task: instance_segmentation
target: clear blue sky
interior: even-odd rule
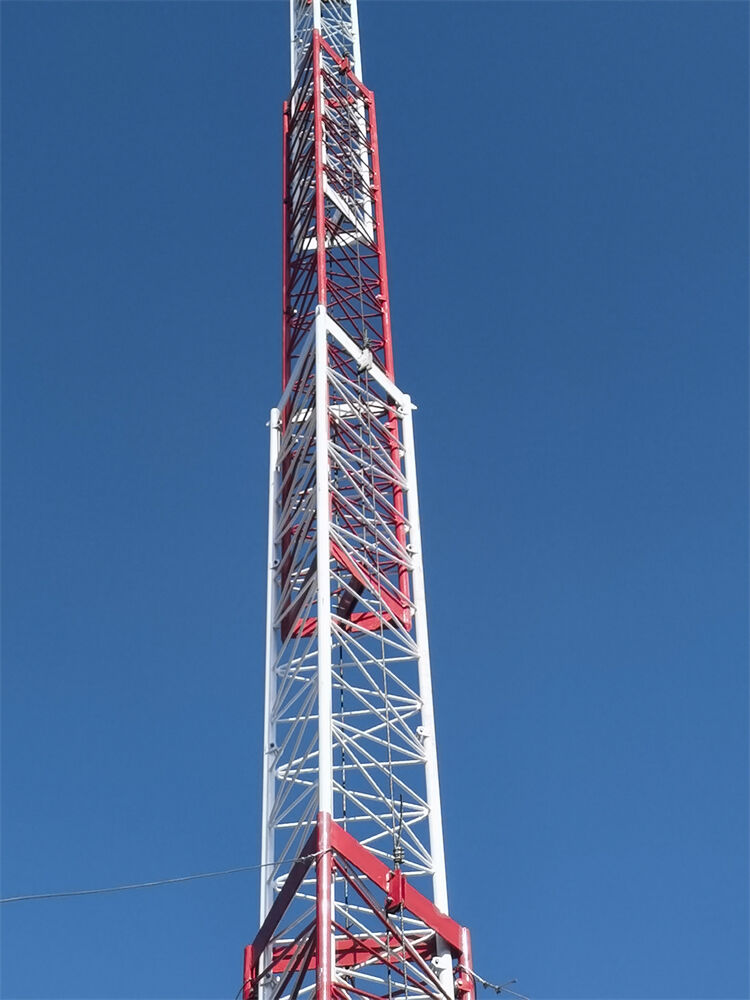
[[[748,993],[748,701],[747,644],[748,5],[741,3],[362,3],[365,77],[378,99],[398,380],[415,401],[452,914],[472,927],[478,972],[542,998],[742,998]],[[3,895],[115,884],[254,863],[258,857],[267,450],[265,421],[279,391],[280,105],[288,87],[286,3],[2,3],[2,146],[4,409]],[[232,998],[241,982],[242,948],[256,930],[257,876],[249,874],[110,897],[19,904],[3,907],[3,998]]]

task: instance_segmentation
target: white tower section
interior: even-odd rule
[[[261,920],[265,917],[292,859],[298,856],[320,811],[326,812],[387,864],[392,865],[394,838],[402,842],[404,873],[419,885],[427,875],[432,881],[430,896],[441,911],[448,911],[425,602],[411,401],[320,307],[306,350],[298,362],[299,383],[292,377],[278,407],[271,412],[271,464],[263,834],[263,860],[270,865],[261,885]],[[378,573],[378,544],[407,570],[410,582],[409,626],[396,618],[387,598],[395,596],[385,572]],[[407,544],[401,546],[380,512],[386,477],[402,491]],[[332,340],[362,372],[356,382],[348,383],[331,367],[328,346]],[[389,449],[391,411],[397,427],[400,468],[394,470]],[[286,559],[282,542],[291,525],[298,525],[296,550]],[[362,587],[348,566],[363,565],[370,587]],[[292,395],[296,397],[285,431],[280,416]],[[362,510],[346,522],[334,511],[358,506]],[[348,615],[341,606],[355,597],[360,612]],[[357,557],[365,547],[375,550],[366,562]],[[357,442],[355,451],[340,441],[346,435]],[[291,606],[294,620],[283,624]],[[295,383],[305,390],[292,393]]]

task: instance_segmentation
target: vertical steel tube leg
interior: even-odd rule
[[[473,976],[473,964],[470,933],[467,927],[461,927],[461,952],[459,958],[459,963],[461,967],[460,973],[458,979],[460,997],[464,1000],[475,1000],[476,996],[476,985]]]
[[[318,816],[318,848],[319,856],[316,863],[317,945],[316,1000],[330,1000],[332,992],[333,966],[332,884],[331,819],[328,813],[321,812]]]
[[[256,971],[254,957],[254,950],[251,944],[244,949],[243,978],[243,983],[242,994],[243,1000],[250,1000],[250,997],[256,993],[256,985],[254,981]]]

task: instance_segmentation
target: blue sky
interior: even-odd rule
[[[377,94],[398,381],[414,398],[451,908],[473,930],[476,970],[495,982],[517,977],[522,992],[541,998],[741,998],[748,994],[747,355],[748,295],[748,6],[742,3],[362,2],[364,77]],[[288,87],[287,6],[281,2],[65,3],[2,4],[2,142],[4,573],[2,895],[110,885],[255,863],[258,854],[268,410],[278,394],[280,358],[280,105]],[[3,907],[3,998],[227,998],[240,987],[242,950],[257,924],[257,877],[246,875],[117,895]]]

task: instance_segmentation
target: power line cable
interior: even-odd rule
[[[92,889],[83,889],[58,892],[31,894],[8,897],[0,899],[0,904],[34,900],[65,898],[119,892],[128,890],[148,888],[164,885],[218,877],[239,873],[259,870],[263,868],[276,866],[277,862],[268,862],[255,865],[236,867],[222,870],[136,883]],[[297,857],[290,860],[291,864],[315,859],[325,852],[317,852],[313,854]]]
[[[529,998],[508,988],[511,985],[518,981],[514,978],[500,985],[494,984],[486,980],[475,972],[460,964],[459,969],[465,972],[469,975],[478,983],[486,989],[490,989],[499,995],[504,993],[519,999],[520,1000],[529,1000]]]
[[[233,1000],[239,1000],[240,995],[248,984],[248,983],[252,982],[252,978],[247,978],[242,984],[234,996]]]

